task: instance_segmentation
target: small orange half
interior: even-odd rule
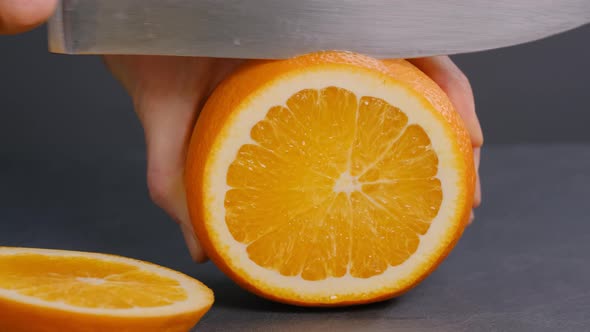
[[[221,83],[205,105],[194,131],[188,154],[186,184],[189,209],[198,236],[210,258],[240,285],[266,298],[299,305],[342,305],[372,302],[393,297],[411,288],[433,271],[458,240],[469,217],[473,196],[475,175],[471,145],[466,129],[443,91],[422,72],[404,60],[381,61],[357,54],[342,52],[322,52],[279,61],[251,61]]]
[[[188,332],[208,310],[213,302],[213,292],[196,280],[178,272],[146,262],[111,255],[71,251],[23,248],[0,247],[0,331],[13,332],[108,332],[114,331],[129,332]]]

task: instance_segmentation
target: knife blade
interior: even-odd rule
[[[590,22],[590,0],[412,0],[179,0],[61,0],[55,13],[49,22],[49,48],[51,52],[71,54],[139,54],[204,56],[234,58],[283,58],[314,51],[332,49],[358,52],[381,58],[406,58],[444,54],[455,54],[493,49],[533,41],[579,27]]]

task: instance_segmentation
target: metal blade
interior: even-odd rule
[[[319,50],[333,49],[354,51],[382,58],[394,58],[463,53],[503,47],[532,41],[578,27],[590,22],[590,0],[381,0],[62,0],[56,13],[49,22],[49,45],[52,52],[75,54],[145,54],[203,56],[238,58],[283,58]]]

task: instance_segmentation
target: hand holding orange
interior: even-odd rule
[[[159,56],[112,56],[105,56],[105,61],[112,72],[124,86],[132,98],[137,115],[144,129],[147,154],[147,182],[152,200],[179,223],[192,256],[198,262],[204,261],[206,257],[194,235],[187,208],[183,179],[188,142],[197,117],[211,92],[220,81],[233,74],[242,61],[234,59],[221,59]],[[482,135],[475,111],[471,89],[465,76],[448,57],[441,56],[408,60],[433,79],[450,98],[456,110],[464,121],[471,137],[477,166],[479,159],[479,147],[482,142]],[[474,205],[478,204],[480,200],[479,190],[476,189]]]

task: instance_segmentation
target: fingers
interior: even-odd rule
[[[212,88],[228,73],[240,63],[241,61],[203,58],[151,56],[105,56],[105,63],[133,98],[136,113],[144,129],[147,151],[147,183],[152,200],[169,214],[180,226],[191,255],[196,262],[206,261],[206,256],[199,243],[194,232],[188,211],[183,178],[187,146],[200,108]]]
[[[481,203],[481,184],[479,178],[479,171],[480,159],[481,147],[475,147],[473,151],[474,153],[474,164],[478,175],[477,178],[473,205],[474,203],[474,207],[478,207]]]
[[[481,187],[479,174],[480,154],[483,143],[483,134],[475,109],[473,93],[468,79],[449,57],[445,56],[438,56],[434,57],[422,58],[408,60],[420,69],[437,83],[445,92],[449,97],[455,108],[463,120],[469,133],[474,151],[474,163],[477,172],[476,187],[474,197],[474,207],[480,206],[481,200]]]
[[[200,96],[200,89],[196,79],[189,74],[193,63],[187,58],[156,57],[152,56],[122,56],[114,55],[104,57],[105,64],[122,84],[132,97],[136,113],[144,129],[147,154],[147,180],[150,196],[153,202],[165,211],[180,226],[185,242],[194,261],[201,262],[206,261],[206,256],[197,239],[188,212],[183,177],[187,145],[196,117]]]
[[[15,34],[29,30],[45,22],[52,14],[55,9],[58,0],[0,0],[0,34]]]
[[[150,195],[153,201],[170,215],[174,220],[180,224],[187,246],[193,259],[198,262],[206,261],[206,257],[196,238],[190,219],[186,201],[183,177],[187,144],[195,119],[196,114],[194,105],[177,98],[169,98],[161,95],[145,96],[136,104],[136,110],[144,128],[147,150],[147,179]]]

